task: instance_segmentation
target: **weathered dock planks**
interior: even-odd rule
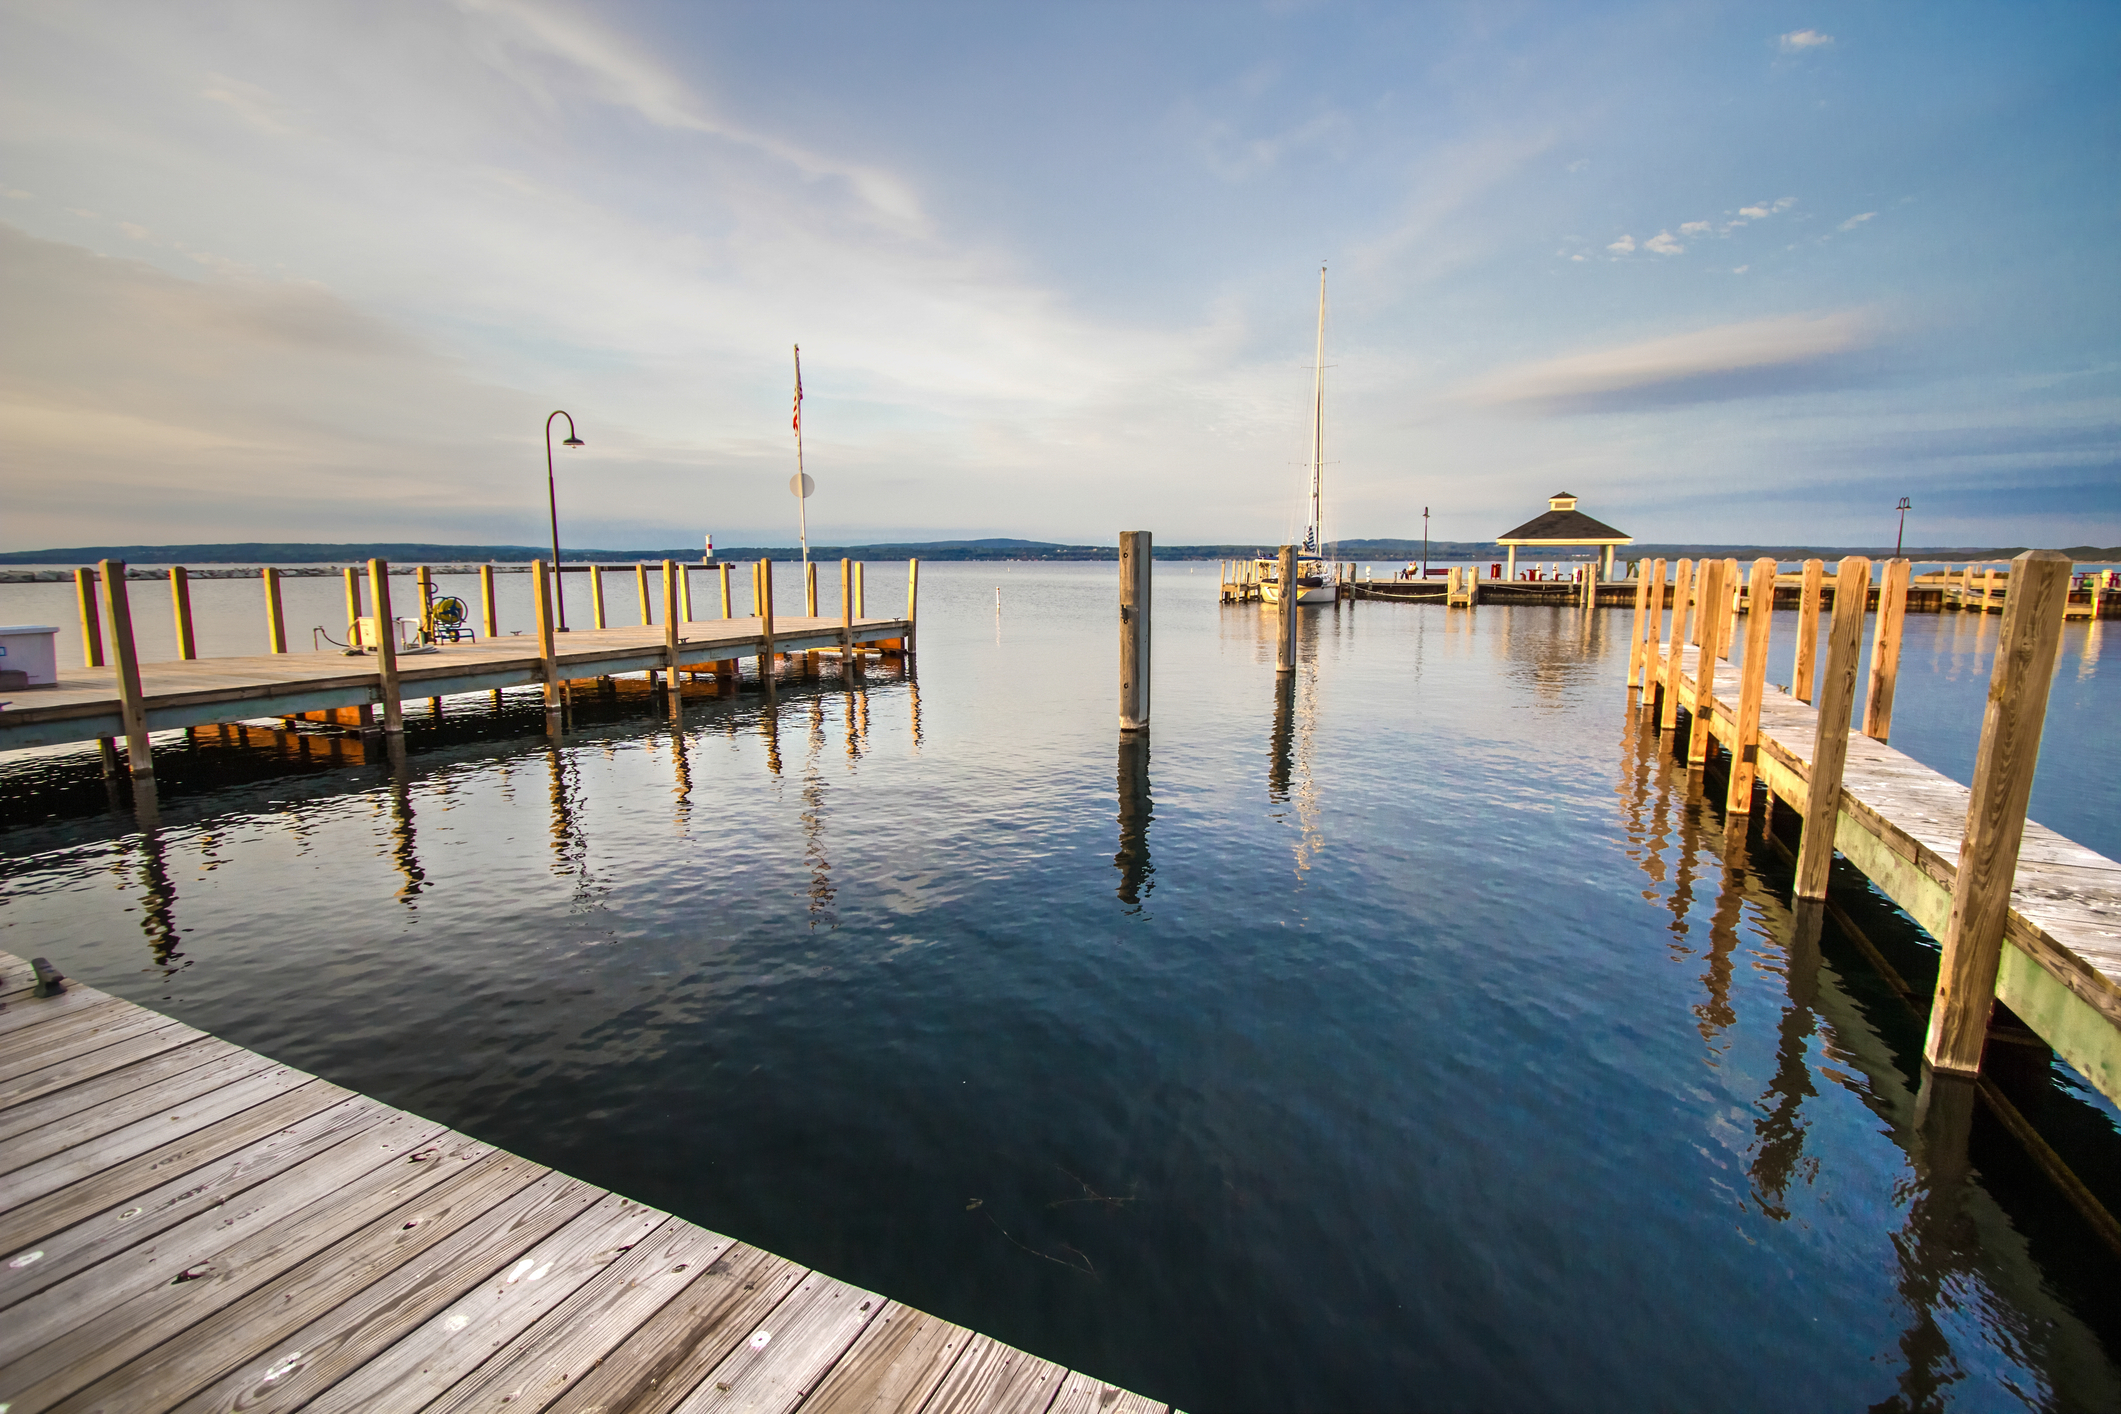
[[[576,630],[556,636],[550,671],[535,635],[509,636],[415,652],[401,649],[392,665],[398,693],[413,699],[548,683],[548,672],[560,681],[667,670],[673,654],[681,670],[709,670],[715,663],[765,652],[790,653],[842,646],[850,633],[856,645],[895,644],[913,631],[908,619],[854,619],[776,615],[769,634],[757,616],[660,626]],[[138,665],[146,732],[386,703],[385,673],[373,657],[349,657],[335,653],[206,658]],[[0,714],[0,751],[125,735],[123,704],[114,668],[62,668],[57,685],[13,694],[12,704]]]
[[[12,1414],[52,1411],[390,1410],[690,1414],[713,1410],[1147,1414],[1163,1406],[320,1080],[78,983],[39,999],[23,960],[0,957],[0,1162],[0,1407]]]

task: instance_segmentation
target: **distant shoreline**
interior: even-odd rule
[[[0,583],[38,582],[75,567],[115,558],[137,567],[181,565],[201,569],[205,577],[248,577],[264,564],[310,573],[331,573],[341,566],[381,557],[404,569],[424,563],[456,572],[481,564],[519,568],[550,553],[534,546],[401,543],[250,542],[176,545],[86,546],[0,553],[0,577]],[[811,560],[920,558],[933,561],[1092,562],[1117,560],[1117,547],[990,538],[986,540],[811,546]],[[1619,548],[1619,558],[1716,558],[1837,559],[1848,554],[1888,558],[1892,547],[1643,543]],[[1419,539],[1350,539],[1328,547],[1338,559],[1353,561],[1409,561],[1421,558],[1425,548]],[[697,564],[703,559],[698,549],[679,550],[563,549],[566,563],[621,565],[670,559]],[[1156,560],[1213,561],[1272,556],[1273,544],[1156,545]],[[2028,547],[1909,546],[1901,554],[1925,562],[2007,560]],[[1431,562],[1502,560],[1506,551],[1491,542],[1429,541],[1425,553]],[[735,546],[717,552],[717,560],[797,559],[797,546]],[[2070,546],[2062,550],[2080,563],[2121,563],[2121,547]],[[1519,559],[1544,561],[1594,558],[1590,550],[1533,551],[1520,547]],[[213,573],[206,567],[227,567],[235,572]]]

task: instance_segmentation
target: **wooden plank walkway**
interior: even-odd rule
[[[27,963],[0,952],[0,1409],[9,1414],[174,1411],[481,1411],[658,1414],[715,1410],[918,1411],[922,1414],[1146,1414],[1160,1405],[374,1101],[78,983],[38,999]]]
[[[380,703],[383,686],[373,658],[331,652],[206,658],[141,664],[148,728],[155,731]],[[0,718],[0,751],[124,735],[114,668],[62,668],[58,685],[15,691]],[[546,673],[533,635],[516,635],[419,651],[400,650],[397,661],[401,692],[407,700],[544,683]],[[557,638],[556,660],[559,677],[571,681],[667,668],[665,629],[652,626],[572,631]],[[686,622],[679,629],[679,667],[689,669],[757,655],[765,646],[761,618],[752,617]],[[774,652],[830,651],[840,646],[843,624],[838,618],[774,615]],[[908,619],[855,619],[853,634],[857,646],[903,640],[913,629]]]
[[[1997,996],[2105,1095],[2121,1104],[2121,864],[2028,819],[2011,897]],[[1876,739],[1850,733],[1835,848],[1934,937],[1944,935],[1971,795],[1969,788]],[[1758,762],[1762,779],[1777,799],[1803,810],[1817,725],[1816,710],[1769,683],[1762,697]],[[1735,736],[1735,715],[1741,689],[1740,668],[1720,661],[1714,667],[1713,735],[1728,748]],[[1680,664],[1681,704],[1692,704],[1700,649],[1687,644]]]

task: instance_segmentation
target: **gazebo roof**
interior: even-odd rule
[[[1575,509],[1577,498],[1569,493],[1558,493],[1550,498],[1550,510],[1497,538],[1496,544],[1588,545],[1632,543],[1632,537]]]

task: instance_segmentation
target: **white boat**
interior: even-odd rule
[[[1309,482],[1308,527],[1297,557],[1295,581],[1297,606],[1331,605],[1337,601],[1336,567],[1325,560],[1322,515],[1323,415],[1323,350],[1326,270],[1322,264],[1320,275]],[[1255,561],[1262,604],[1279,605],[1282,591],[1278,558]]]

